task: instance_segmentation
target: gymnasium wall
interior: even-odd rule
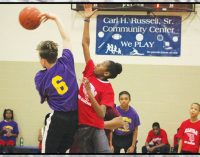
[[[200,102],[199,88],[200,86],[200,72],[199,61],[200,55],[198,49],[200,30],[199,24],[200,24],[198,12],[193,14],[186,20],[182,24],[182,47],[181,56],[176,58],[168,57],[122,57],[96,56],[93,52],[92,57],[97,63],[107,59],[111,59],[123,63],[123,73],[114,80],[111,80],[116,94],[115,100],[118,105],[118,93],[123,90],[129,91],[132,96],[132,105],[137,111],[140,117],[141,123],[138,136],[138,152],[141,152],[141,148],[145,141],[148,132],[151,128],[153,122],[158,121],[168,134],[169,141],[172,145],[173,140],[173,136],[181,122],[185,119],[189,117],[189,107],[192,102]],[[62,42],[55,24],[48,22],[42,25],[37,29],[33,31],[29,31],[22,29],[18,22],[18,14],[21,9],[28,5],[22,4],[8,4],[10,5],[0,4],[0,17],[1,21],[0,38],[0,75],[0,115],[6,107],[14,110],[15,115],[15,119],[18,123],[20,131],[20,136],[24,137],[24,143],[28,146],[38,146],[37,137],[39,128],[42,127],[44,117],[50,110],[45,102],[42,106],[39,102],[39,96],[34,85],[34,77],[36,72],[41,68],[38,62],[38,57],[34,47],[42,40],[50,39],[58,42],[61,48]],[[74,53],[76,70],[78,80],[82,78],[82,73],[84,65],[81,44],[82,27],[83,21],[79,14],[70,10],[70,5],[51,4],[47,5],[34,5],[42,11],[54,12],[60,16],[69,30],[72,38],[72,49]],[[91,52],[95,50],[95,21],[95,16],[91,21]],[[129,14],[146,14],[144,13],[125,12]],[[186,13],[182,13],[184,19],[187,15]],[[100,11],[100,14],[107,14],[111,12],[104,13]]]

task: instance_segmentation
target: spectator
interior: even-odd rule
[[[130,93],[126,91],[123,91],[119,93],[119,98],[120,106],[117,107],[117,109],[121,116],[122,116],[125,123],[125,127],[121,127],[117,129],[113,132],[113,138],[112,142],[114,149],[114,153],[120,153],[120,149],[124,149],[126,153],[136,153],[136,147],[138,131],[138,127],[140,124],[139,116],[138,115],[134,108],[129,105],[130,101],[131,101],[131,97]]]
[[[5,109],[3,115],[4,120],[0,122],[0,130],[1,134],[0,141],[0,153],[13,153],[14,147],[15,145],[16,147],[16,139],[19,133],[18,126],[18,125],[14,120],[13,110],[9,109]]]
[[[178,153],[200,153],[200,120],[198,120],[198,116],[200,112],[200,104],[198,103],[193,103],[190,108],[190,119],[185,120],[181,125],[179,130],[178,133],[179,142]]]
[[[178,134],[179,129],[178,127],[177,132],[174,136],[173,150],[173,153],[177,153],[178,151],[178,141],[179,143]]]
[[[158,122],[154,122],[152,126],[152,130],[150,131],[149,131],[146,141],[145,146],[142,147],[142,153],[169,153],[170,149],[170,146],[168,142],[167,134],[165,130],[160,128],[160,124]]]

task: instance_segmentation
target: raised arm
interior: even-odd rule
[[[95,10],[96,11],[92,11],[92,4],[85,4],[84,7],[84,26],[82,39],[82,43],[83,51],[86,64],[91,58],[90,55],[89,44],[90,46],[90,38],[89,25],[91,16],[97,11]]]
[[[49,19],[53,20],[53,22],[54,20],[56,24],[60,33],[61,37],[63,41],[63,46],[64,50],[66,48],[70,48],[70,41],[69,36],[65,29],[64,30],[64,26],[62,22],[59,17],[55,16],[57,15],[46,13],[44,13],[40,15],[41,17],[41,21],[45,22],[46,21]]]

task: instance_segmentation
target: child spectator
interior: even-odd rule
[[[119,98],[120,106],[117,107],[117,109],[121,116],[122,116],[125,123],[126,127],[121,127],[117,129],[113,132],[113,141],[114,153],[120,153],[120,149],[124,149],[126,153],[136,153],[136,147],[138,131],[138,127],[140,124],[139,116],[138,115],[134,108],[129,105],[131,98],[130,93],[126,91],[123,91],[119,93]]]
[[[177,132],[174,136],[174,141],[173,148],[173,152],[176,153],[178,152],[178,141],[179,143],[178,134],[179,129],[178,127]]]
[[[179,143],[178,149],[178,153],[200,153],[200,120],[198,120],[198,116],[200,112],[200,104],[198,103],[193,103],[190,108],[189,113],[190,111],[190,119],[185,120],[181,125],[179,130],[178,133],[178,138],[180,138]]]
[[[167,134],[165,130],[160,128],[160,124],[158,122],[154,122],[152,126],[152,130],[150,131],[149,131],[146,141],[145,146],[142,147],[142,153],[169,153],[170,147],[169,143],[168,142]]]
[[[3,115],[4,120],[0,122],[0,130],[1,134],[0,139],[0,153],[13,153],[14,146],[16,146],[16,139],[19,133],[18,126],[18,124],[14,121],[13,110],[9,109],[5,109]]]

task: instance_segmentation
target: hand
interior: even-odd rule
[[[84,84],[87,94],[91,92],[91,89],[89,80],[85,77],[83,77],[82,83]]]
[[[84,7],[84,17],[87,18],[91,18],[92,16],[98,9],[97,9],[93,11],[92,10],[92,6],[94,5],[90,4],[85,4],[83,5]]]
[[[6,136],[8,137],[10,137],[14,134],[10,133],[7,133]]]
[[[133,153],[135,148],[135,146],[133,145],[129,147],[127,151],[127,153]]]
[[[6,126],[4,126],[2,130],[6,130]]]
[[[153,152],[155,148],[156,147],[151,147],[148,149],[149,152]]]
[[[109,146],[112,153],[114,153],[114,149],[113,145],[111,145]]]
[[[129,123],[124,121],[124,127],[123,125],[124,130],[129,130]]]
[[[49,19],[54,20],[57,18],[56,15],[48,13],[44,13],[40,14],[39,18],[40,16],[40,20],[41,22],[45,22]]]

